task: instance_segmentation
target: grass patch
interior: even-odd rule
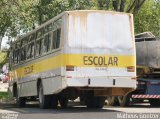
[[[7,92],[0,92],[0,99],[5,99],[9,98],[9,93]]]
[[[0,103],[10,103],[15,104],[15,98],[13,96],[12,98],[9,92],[0,92]]]

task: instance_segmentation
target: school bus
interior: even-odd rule
[[[10,77],[9,90],[14,97],[16,97],[18,106],[23,107],[25,106],[26,102],[32,99],[38,99],[39,101],[40,108],[56,108],[59,103],[62,107],[66,107],[68,103],[68,100],[74,100],[79,97],[81,102],[88,106],[86,107],[102,108],[104,105],[106,95],[124,95],[136,89],[136,62],[134,33],[133,22],[133,18],[132,14],[123,13],[99,10],[81,10],[79,11],[65,11],[27,34],[19,37],[16,41],[12,42],[10,50],[10,70],[11,68]]]

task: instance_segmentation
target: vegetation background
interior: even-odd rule
[[[0,0],[0,49],[1,49],[1,44],[4,36],[8,37],[9,41],[19,35],[21,35],[28,32],[37,27],[58,14],[64,11],[69,10],[85,10],[83,9],[92,10],[109,10],[122,12],[133,13],[134,17],[135,31],[135,33],[145,32],[146,31],[150,31],[155,35],[159,37],[160,35],[160,0]],[[7,60],[7,52],[1,52],[6,50],[0,50],[0,65],[1,67]]]

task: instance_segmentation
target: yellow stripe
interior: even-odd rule
[[[134,66],[136,65],[135,56],[123,55],[102,55],[84,54],[59,54],[61,55],[54,56],[50,58],[46,59],[43,60],[35,63],[31,63],[31,64],[24,67],[19,68],[13,71],[12,72],[12,77],[16,78],[20,78],[24,77],[28,75],[35,74],[41,72],[58,68],[63,66],[70,65],[76,66],[79,67],[95,67],[99,66],[104,67],[114,67],[121,68],[129,66]],[[99,65],[98,63],[99,61]]]
[[[85,55],[87,60],[88,57],[93,57],[93,58],[97,57],[101,57],[105,58],[105,63],[108,63],[108,59],[111,58],[114,60],[114,57],[117,57],[118,59],[118,66],[114,65],[110,65],[106,67],[117,67],[121,68],[119,67],[135,66],[136,62],[135,61],[135,56],[123,55],[97,55],[85,54],[87,55],[81,54],[70,54],[68,55],[64,55],[64,57],[62,58],[64,58],[66,62],[65,64],[68,65],[72,65],[82,67],[97,67],[97,66],[93,64],[91,65],[85,65],[84,62],[84,57]],[[86,63],[89,63],[89,61],[86,61]],[[97,58],[96,61],[97,63]]]

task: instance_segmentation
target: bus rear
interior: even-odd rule
[[[49,107],[57,108],[59,102],[62,107],[66,107],[69,100],[73,100],[80,96],[80,102],[88,106],[86,107],[103,108],[106,96],[118,95],[119,96],[125,95],[136,88],[136,66],[135,45],[133,29],[133,19],[131,14],[103,11],[68,11],[60,14],[38,28],[27,34],[12,44],[10,58],[11,75],[9,89],[13,96],[16,97],[18,106],[23,107],[25,106],[26,100],[31,99],[38,98],[40,108],[51,108]]]
[[[131,14],[120,13],[116,12],[96,11],[76,11],[72,12],[68,12],[67,31],[65,42],[64,50],[65,58],[65,69],[64,73],[66,80],[66,85],[69,87],[77,87],[82,90],[93,90],[95,95],[99,96],[114,95],[124,95],[128,93],[136,88],[136,69],[135,71],[136,66],[135,45],[133,27],[133,18]]]

